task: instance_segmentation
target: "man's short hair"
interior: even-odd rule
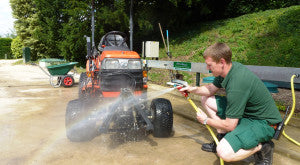
[[[218,42],[213,45],[209,46],[204,52],[203,56],[206,60],[207,57],[211,57],[215,62],[219,62],[221,58],[225,59],[226,63],[231,63],[232,52],[230,48],[224,43],[220,43]]]

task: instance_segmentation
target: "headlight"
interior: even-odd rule
[[[120,67],[119,61],[116,59],[108,59],[104,61],[106,62],[105,63],[103,68],[106,69],[119,69]]]
[[[102,63],[102,69],[142,69],[142,61],[139,59],[116,59],[110,58],[112,59],[105,59]]]
[[[135,60],[129,59],[128,62],[128,69],[142,69],[141,60]]]

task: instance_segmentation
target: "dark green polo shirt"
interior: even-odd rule
[[[221,88],[225,88],[226,92],[227,102],[226,112],[225,113],[227,118],[239,118],[237,119],[246,118],[250,118],[260,120],[266,120],[270,124],[275,124],[281,122],[281,118],[280,114],[270,93],[261,80],[252,72],[247,68],[241,64],[233,61],[230,71],[224,79],[220,76],[215,78],[213,83],[216,87]]]

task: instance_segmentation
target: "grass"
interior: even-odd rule
[[[225,42],[231,47],[233,54],[232,59],[243,64],[248,65],[273,66],[288,67],[300,67],[300,61],[300,5],[274,10],[269,10],[241,16],[240,17],[197,24],[186,28],[170,37],[170,49],[173,57],[172,61],[204,62],[202,55],[206,48],[210,45],[216,42]],[[164,48],[160,48],[160,60],[168,60],[166,53]],[[186,81],[195,83],[194,79],[195,75],[185,77]],[[150,79],[153,79],[152,75],[155,75],[155,73],[150,74]]]
[[[13,65],[19,65],[23,64],[23,60],[21,59],[13,63],[11,64]]]
[[[287,107],[285,102],[281,101],[275,101],[275,103],[279,111],[284,111],[285,112]]]
[[[241,62],[245,64],[253,65],[276,66],[300,67],[300,37],[300,6],[295,6],[276,10],[271,10],[245,15],[235,18],[202,23],[188,27],[181,33],[174,34],[170,39],[170,49],[172,52],[173,57],[179,59],[184,56],[188,56],[190,58],[184,58],[183,61],[198,62],[204,62],[204,59],[201,57],[205,49],[210,45],[216,42],[225,42],[231,47],[233,54],[233,60]],[[161,49],[159,54],[165,57],[164,49]]]

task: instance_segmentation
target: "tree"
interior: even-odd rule
[[[253,0],[231,0],[229,4],[226,6],[226,10],[224,14],[225,16],[230,17],[234,17],[249,13],[257,12],[266,10],[282,8],[288,7],[290,6],[299,4],[299,1],[297,0]]]
[[[34,0],[35,8],[36,9],[37,21],[38,24],[33,32],[32,37],[38,40],[38,43],[36,49],[37,54],[38,52],[38,57],[42,57],[43,58],[48,57],[55,58],[62,57],[62,56],[59,49],[59,43],[62,39],[63,41],[62,35],[60,35],[60,30],[62,29],[62,25],[65,21],[65,16],[61,13],[64,8],[65,1],[57,0]]]
[[[14,26],[18,36],[19,36],[21,41],[25,47],[30,47],[32,52],[30,53],[32,54],[31,59],[36,61],[37,57],[37,52],[35,48],[37,47],[39,40],[33,37],[33,34],[36,29],[36,26],[38,26],[36,11],[35,5],[33,0],[10,0],[10,2],[12,9],[12,14],[15,19],[16,19],[15,24]]]
[[[64,39],[60,42],[59,46],[61,53],[65,59],[72,61],[78,61],[83,64],[85,60],[86,52],[86,41],[84,37],[85,35],[91,37],[91,13],[92,5],[91,0],[70,0],[65,3],[65,8],[63,11],[63,15],[65,15],[67,19],[62,25],[63,27],[60,32]],[[112,2],[111,0],[94,0],[95,14],[95,41],[96,47],[99,42],[102,36],[107,32],[115,30],[119,31],[128,32],[129,27],[129,18],[126,12],[126,5],[125,0],[116,0]]]
[[[90,7],[89,2],[91,1],[85,0],[70,0],[65,2],[65,8],[66,9],[62,10],[62,14],[68,19],[65,20],[67,21],[62,23],[62,29],[59,31],[63,39],[59,43],[59,49],[61,52],[62,56],[66,59],[70,61],[77,61],[82,63],[85,58],[86,53],[85,48],[86,42],[84,36],[85,35],[89,35],[89,37],[91,33],[90,28],[91,30],[90,17]]]
[[[31,54],[32,60],[48,57],[63,57],[70,61],[77,61],[83,64],[85,60],[86,50],[86,41],[84,36],[91,36],[91,17],[92,3],[94,4],[95,14],[95,44],[99,43],[102,36],[107,32],[115,30],[124,32],[128,34],[129,28],[129,13],[131,0],[10,0],[13,12],[13,16],[17,19],[15,26],[16,32],[22,45],[31,48]],[[250,12],[263,10],[271,8],[286,7],[297,3],[297,0],[281,0],[277,1],[259,0],[186,0],[133,0],[134,44],[134,50],[139,52],[141,48],[141,42],[147,40],[160,40],[160,35],[158,23],[162,25],[164,30],[169,29],[173,34],[180,31],[187,26],[191,26],[205,20],[214,20],[223,18],[236,16]]]

